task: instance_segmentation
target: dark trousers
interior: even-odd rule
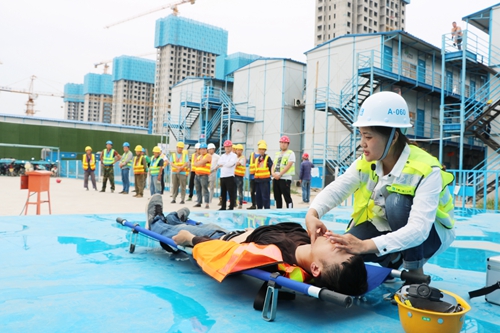
[[[266,179],[262,181],[256,181],[255,183],[256,195],[256,200],[257,208],[260,209],[264,208],[265,209],[270,209],[270,180]]]
[[[290,195],[290,192],[291,180],[285,180],[281,179],[277,180],[273,179],[273,191],[274,197],[276,204],[276,208],[281,209],[283,206],[282,195],[284,199],[286,204],[286,208],[293,208],[293,204],[292,199]]]
[[[227,196],[229,193],[230,203],[229,210],[233,210],[236,205],[236,188],[235,177],[227,177],[223,178],[220,178],[221,186],[221,196],[222,200],[221,205],[221,210],[226,210]]]
[[[166,170],[162,169],[161,174],[161,183],[160,194],[163,194],[164,192],[165,185],[164,172]]]
[[[249,186],[250,184],[250,194],[251,198],[252,206],[256,206],[257,201],[256,200],[256,190],[255,181],[254,179],[250,179]]]
[[[140,195],[143,196],[144,189],[145,185],[146,177],[148,175],[142,174],[134,174],[134,181],[136,193],[136,195]]]
[[[441,247],[441,241],[433,224],[428,237],[423,243],[417,246],[401,251],[402,256],[405,269],[415,269],[423,267],[424,263]],[[395,193],[391,193],[386,199],[385,207],[387,220],[393,232],[403,227],[407,224],[413,201],[413,197]],[[368,221],[352,227],[347,232],[362,240],[369,239],[388,233],[388,231],[382,232],[378,231],[373,224]],[[386,267],[390,263],[391,255],[379,256],[372,254],[365,254],[363,257],[364,261],[377,262]]]
[[[103,176],[103,181],[102,190],[104,191],[106,188],[107,181],[109,178],[110,184],[110,189],[114,191],[115,190],[114,173],[114,169],[113,165],[107,166],[108,165],[104,165]]]
[[[190,172],[189,181],[189,198],[192,198],[194,193],[195,183],[195,176],[196,176],[195,172]]]

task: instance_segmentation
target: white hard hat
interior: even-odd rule
[[[195,145],[195,149],[199,149],[200,147],[200,143],[196,143]]]
[[[209,143],[207,147],[207,149],[215,149],[216,148],[214,144],[213,143]]]
[[[393,92],[386,91],[382,92],[376,93],[368,97],[361,106],[358,116],[357,121],[353,123],[353,126],[358,127],[362,127],[379,126],[395,128],[407,128],[412,127],[408,107],[406,102],[403,97],[398,94]]]

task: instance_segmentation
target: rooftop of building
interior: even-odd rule
[[[113,66],[112,81],[126,80],[131,81],[141,82],[145,83],[154,84],[155,82],[156,61],[132,56],[122,55],[113,59]]]
[[[490,33],[491,17],[491,10],[496,7],[500,6],[500,2],[496,4],[491,6],[474,13],[468,15],[463,17],[462,20],[467,22],[482,31],[488,34]]]

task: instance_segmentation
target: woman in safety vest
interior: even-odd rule
[[[95,166],[96,168],[95,154],[92,153],[92,149],[89,145],[85,149],[86,153],[83,155],[82,164],[84,172],[84,187],[88,192],[88,180],[90,176],[91,180],[94,190],[96,190],[97,191],[95,175]]]
[[[423,266],[429,258],[445,250],[455,239],[452,197],[447,187],[454,179],[452,175],[444,170],[437,159],[425,151],[410,143],[405,135],[407,128],[411,127],[407,103],[400,95],[392,92],[381,92],[368,97],[361,107],[357,121],[352,125],[359,128],[363,153],[345,172],[316,196],[306,216],[306,222],[312,243],[320,236],[326,236],[338,248],[353,254],[362,254],[365,261],[375,261],[386,267],[397,268],[403,263],[405,269],[423,274]],[[329,232],[319,218],[354,193],[354,204],[352,218],[346,234],[340,235]]]

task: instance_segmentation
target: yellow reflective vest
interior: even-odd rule
[[[405,195],[415,196],[416,190],[422,179],[431,173],[433,167],[441,167],[442,185],[442,189],[436,215],[436,222],[449,229],[453,228],[455,221],[453,217],[453,211],[454,207],[452,197],[447,186],[454,181],[454,176],[450,173],[443,170],[441,165],[436,158],[418,147],[410,145],[410,154],[406,163],[402,171],[402,175],[397,178],[396,182],[389,185],[385,189],[390,193],[399,193]],[[354,221],[355,225],[372,220],[374,215],[373,210],[375,205],[372,197],[372,193],[378,181],[378,176],[372,168],[372,162],[367,162],[363,156],[355,163],[359,173],[361,181],[361,186],[354,194],[354,204],[352,217]]]
[[[143,174],[146,172],[144,164],[143,165],[144,156],[140,155],[142,156],[136,156],[134,157],[133,168],[134,174]]]
[[[290,156],[293,152],[292,150],[288,150],[281,156],[281,151],[275,153],[275,163],[277,163],[281,157],[281,161],[279,167],[280,171],[284,169],[288,163],[289,158]],[[295,163],[292,164],[292,165],[287,171],[284,175],[295,175]],[[275,171],[277,167],[277,165],[276,164]]]
[[[85,154],[84,153],[82,162],[83,168],[83,170],[88,170],[90,166],[91,171],[92,170],[95,170],[95,154],[91,154],[90,163],[90,165],[87,161],[87,154]]]

